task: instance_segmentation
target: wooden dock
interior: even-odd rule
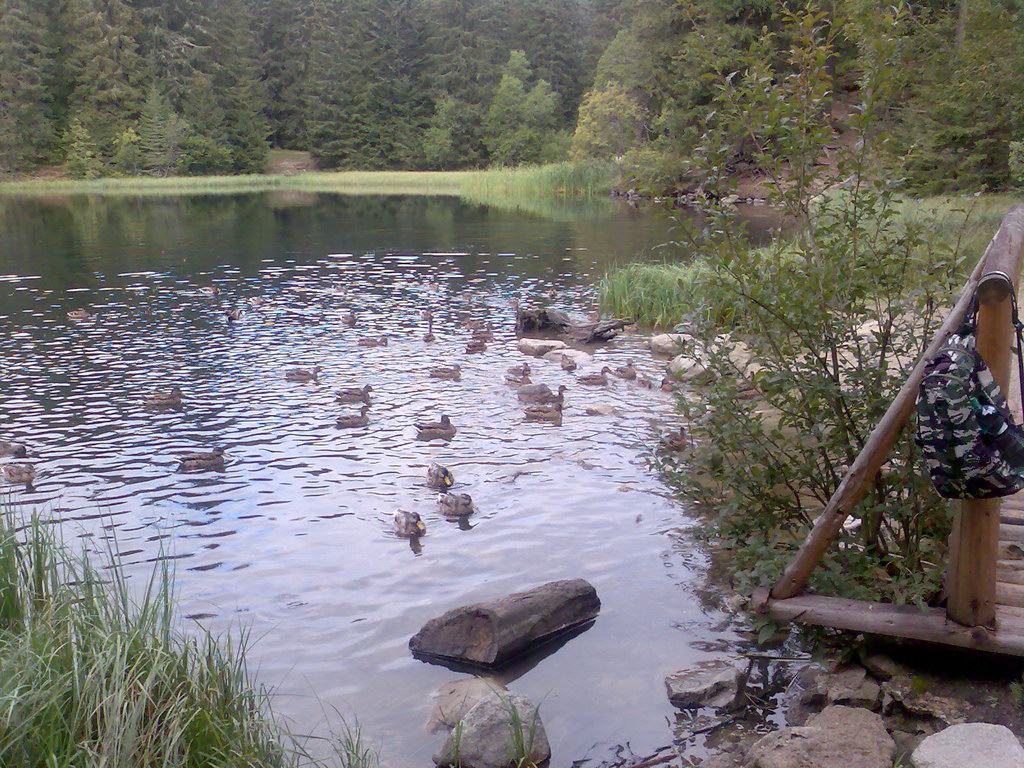
[[[1006,395],[1017,424],[1024,424],[1024,405],[1021,401],[1018,368],[1009,351],[1015,340],[1011,320],[1011,297],[1018,292],[1021,256],[1024,249],[1024,205],[1011,209],[966,284],[953,309],[857,457],[790,564],[773,587],[757,589],[752,597],[751,609],[776,619],[934,642],[1024,657],[1024,491],[1005,498],[955,502],[946,584],[947,600],[946,608],[925,608],[853,600],[804,593],[811,575],[868,488],[901,431],[911,419],[924,366],[962,320],[975,297],[979,306],[977,332],[978,350]]]

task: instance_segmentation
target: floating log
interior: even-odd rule
[[[570,325],[565,334],[575,341],[586,344],[608,341],[616,336],[630,321],[616,318],[592,323]]]
[[[515,593],[489,601],[459,607],[427,622],[408,643],[413,654],[419,657],[447,659],[484,666],[501,665],[551,639],[593,620],[600,610],[600,601],[594,587],[585,580],[575,579],[551,582],[523,592]]]

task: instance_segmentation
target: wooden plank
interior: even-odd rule
[[[772,589],[772,596],[779,599],[792,597],[805,589],[811,575],[831,543],[840,532],[847,517],[867,493],[873,480],[915,408],[917,393],[927,361],[936,354],[949,335],[959,326],[972,299],[983,272],[986,259],[984,255],[975,267],[953,308],[883,416],[866,440],[865,444],[794,557]],[[1019,214],[1024,219],[1024,206],[1020,206]]]
[[[1024,525],[1024,511],[1020,511],[1008,509],[1004,500],[1004,502],[1000,511],[1000,523],[1006,525]]]
[[[990,624],[995,618],[996,584],[996,562],[1000,539],[1008,539],[1004,531],[1011,530],[1024,541],[1024,526],[1000,525],[1000,499],[964,500],[955,507],[955,517],[949,541],[949,563],[946,582],[948,616],[967,626]],[[1022,246],[1024,241],[1024,206],[1015,206],[1006,216],[986,251],[984,272],[977,287],[978,308],[976,333],[977,351],[989,368],[994,379],[1004,393],[1008,392],[1011,378],[1011,345],[1014,335],[1012,320],[1012,298],[1018,289]]]
[[[1024,570],[1014,569],[1001,569],[997,568],[996,574],[997,584],[997,593],[999,584],[1021,585],[1024,586]]]
[[[998,540],[1005,542],[1024,542],[1024,526],[1000,524],[998,528]]]
[[[995,588],[996,597],[995,598],[996,602],[1003,605],[1019,607],[1024,607],[1024,585],[1011,584],[1000,581],[996,583]]]
[[[1017,626],[1024,627],[1024,608],[1012,606],[997,605],[997,627],[1008,626],[1006,627]]]
[[[1014,616],[1006,615],[1005,621],[997,630],[981,626],[966,627],[948,619],[943,608],[920,609],[914,606],[901,606],[812,595],[802,595],[782,600],[766,600],[761,607],[762,612],[781,621],[795,621],[856,631],[942,643],[956,646],[1024,657],[1024,623]]]

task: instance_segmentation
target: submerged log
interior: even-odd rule
[[[551,582],[524,592],[515,593],[489,601],[459,607],[427,622],[419,632],[409,640],[409,646],[414,655],[447,659],[487,666],[500,665],[554,637],[593,620],[600,610],[600,601],[594,587],[585,580],[574,579]]]

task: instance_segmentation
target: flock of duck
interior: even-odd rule
[[[562,383],[555,392],[546,384],[533,382],[530,377],[533,370],[527,362],[507,369],[504,382],[514,389],[522,408],[524,420],[561,426],[567,386]],[[427,469],[426,485],[438,492],[438,508],[446,519],[465,519],[476,511],[470,494],[450,492],[455,482],[452,472],[441,464],[433,463]],[[367,384],[361,387],[344,387],[333,392],[338,403],[360,405],[359,412],[337,416],[336,427],[344,429],[366,427],[370,422],[372,385]],[[639,376],[631,360],[627,365],[613,369],[605,365],[598,373],[581,374],[574,377],[575,384],[591,387],[607,387],[610,375],[653,389],[651,381]],[[181,456],[178,461],[178,472],[223,470],[227,455],[222,447],[206,452],[197,452]],[[438,421],[414,423],[416,439],[450,441],[457,434],[457,427],[445,413]],[[467,354],[483,353],[494,336],[491,321],[466,321],[464,328],[472,333],[464,348]],[[179,386],[167,390],[142,393],[142,402],[147,409],[168,409],[180,407],[186,397]],[[394,532],[401,537],[417,537],[425,534],[426,526],[417,512],[399,509],[394,512]],[[32,485],[36,475],[34,465],[25,461],[3,464],[2,477],[6,483]],[[318,382],[323,369],[316,366],[311,368],[294,368],[283,373],[286,381],[301,383]],[[462,374],[461,364],[456,363],[428,369],[429,378],[459,382]],[[28,459],[28,449],[22,444],[0,439],[0,457]],[[686,441],[685,430],[681,429],[678,435],[672,434],[662,441],[662,449],[681,450]],[[425,310],[422,315],[428,326],[421,339],[426,342],[436,341],[433,312]],[[389,339],[385,336],[360,338],[357,342],[362,347],[386,347]],[[78,309],[67,312],[68,320],[85,321],[93,317],[87,310]],[[561,368],[568,372],[574,372],[578,365],[570,354],[561,356]],[[358,326],[357,313],[352,310],[342,315],[342,321],[349,329]],[[228,323],[240,322],[244,312],[238,307],[225,310]],[[200,295],[215,297],[220,293],[216,288],[201,288]],[[250,306],[258,307],[262,302],[258,298],[249,300]]]

